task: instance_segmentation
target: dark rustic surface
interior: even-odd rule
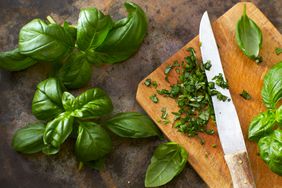
[[[113,135],[114,151],[107,157],[105,170],[99,172],[86,168],[79,172],[77,162],[74,157],[73,150],[74,141],[70,140],[63,147],[58,155],[50,157],[39,154],[27,156],[19,154],[13,151],[10,146],[12,136],[16,129],[23,127],[26,123],[36,121],[31,112],[31,102],[35,89],[36,84],[47,77],[49,66],[45,64],[39,64],[25,71],[14,73],[0,71],[0,183],[0,188],[24,187],[34,188],[67,187],[116,187],[120,188],[131,187],[137,188],[144,187],[143,183],[146,169],[154,149],[161,141],[157,139],[144,139],[140,140],[120,139]],[[149,30],[141,49],[131,58],[122,64],[93,68],[93,73],[91,81],[83,90],[87,88],[98,86],[106,90],[112,98],[116,112],[125,111],[142,111],[135,100],[135,93],[138,82],[191,39],[197,35],[200,18],[204,10],[208,10],[212,20],[217,18],[234,5],[238,1],[201,0],[203,1],[173,0],[135,0],[147,13],[149,20]],[[94,0],[90,1],[56,0],[0,0],[0,51],[13,49],[17,43],[19,29],[30,20],[36,17],[44,18],[50,14],[59,22],[65,19],[75,24],[78,17],[79,9],[83,7],[95,6],[117,19],[122,17],[125,13],[122,0]],[[256,0],[255,3],[281,32],[282,28],[282,1],[278,0],[271,1],[265,0]],[[163,187],[206,187],[206,185],[188,164],[184,171],[170,183]]]

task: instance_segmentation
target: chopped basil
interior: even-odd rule
[[[155,103],[158,103],[159,101],[159,100],[156,95],[155,93],[154,95],[150,96],[151,101]]]
[[[282,52],[282,48],[277,47],[275,50],[276,55],[280,55]]]
[[[212,147],[215,148],[217,147],[217,144],[212,144]]]
[[[227,81],[224,80],[223,75],[222,73],[219,73],[219,75],[213,77],[212,80],[216,81],[215,82],[215,84],[224,89],[228,89],[229,87]]]
[[[209,71],[211,67],[212,67],[211,62],[209,59],[205,64],[204,62],[204,66],[205,70],[208,70]]]
[[[250,100],[251,98],[250,94],[246,91],[244,89],[240,95],[242,97],[246,100]]]
[[[148,87],[151,85],[151,79],[149,78],[145,80],[144,84]]]
[[[153,87],[156,88],[158,87],[158,83],[155,81],[153,81],[152,84]]]
[[[162,114],[161,117],[162,119],[166,119],[168,115],[168,113],[165,107],[164,106],[161,110]]]

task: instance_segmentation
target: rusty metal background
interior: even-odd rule
[[[78,163],[74,157],[73,140],[69,140],[62,148],[58,155],[47,157],[42,154],[30,155],[21,155],[12,150],[10,145],[12,136],[16,129],[36,120],[31,113],[31,102],[35,89],[36,84],[48,76],[49,64],[38,64],[27,70],[14,73],[0,71],[0,188],[25,188],[82,187],[93,187],[97,188],[110,187],[125,188],[130,187],[139,188],[144,187],[144,180],[145,172],[154,149],[161,141],[155,138],[138,140],[122,139],[113,135],[114,151],[107,157],[105,169],[100,173],[88,168],[78,171]],[[149,20],[149,30],[142,47],[134,56],[122,64],[93,68],[93,73],[91,81],[83,90],[87,88],[98,86],[106,90],[112,98],[116,112],[125,111],[142,111],[135,100],[135,94],[138,82],[161,64],[165,60],[190,40],[197,35],[199,23],[202,13],[207,9],[213,21],[234,5],[238,1],[230,0],[221,1],[217,0],[189,0],[133,0],[146,10]],[[61,22],[65,19],[75,24],[77,20],[80,8],[95,6],[117,19],[123,17],[126,13],[123,7],[123,0],[90,0],[86,1],[62,0],[0,0],[0,51],[12,49],[17,45],[19,29],[26,23],[35,17],[44,18],[48,15],[53,16],[57,22]],[[254,2],[281,32],[282,28],[282,0],[255,0]],[[207,187],[190,165],[188,164],[184,171],[176,178],[164,187],[168,188],[195,187]],[[72,91],[76,94],[81,91]]]

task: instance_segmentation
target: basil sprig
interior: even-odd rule
[[[236,40],[239,47],[245,55],[251,59],[255,60],[257,63],[261,62],[261,57],[259,56],[259,52],[262,45],[262,33],[260,29],[254,21],[247,16],[246,10],[246,6],[245,4],[243,14],[242,16],[237,23],[236,32]]]
[[[267,111],[261,113],[254,118],[250,124],[248,134],[249,139],[258,142],[259,150],[261,158],[265,161],[271,170],[279,175],[282,175],[282,154],[281,150],[282,146],[282,135],[281,131],[282,119],[282,104],[277,108],[277,104],[280,100],[282,96],[282,84],[281,80],[282,72],[282,62],[280,62],[273,66],[267,73],[264,78],[263,86],[262,91],[262,98],[264,103],[267,108]]]
[[[70,136],[76,139],[75,152],[77,159],[82,163],[93,168],[97,169],[101,167],[104,160],[105,155],[109,153],[112,149],[112,144],[111,139],[107,132],[102,126],[95,122],[99,118],[104,115],[111,113],[113,109],[112,101],[105,91],[99,88],[94,88],[87,90],[76,97],[70,93],[63,90],[59,80],[54,78],[50,78],[39,83],[34,96],[32,104],[32,112],[38,119],[46,121],[43,123],[31,124],[18,130],[13,137],[12,146],[16,151],[29,154],[42,151],[45,155],[53,155],[59,152],[61,146]],[[101,124],[106,125],[111,130],[118,135],[134,138],[144,138],[159,135],[159,131],[148,117],[136,112],[121,113],[114,116],[109,120]]]
[[[188,155],[185,149],[183,148],[179,145],[174,142],[169,142],[159,145],[157,148],[154,152],[152,159],[151,157],[151,162],[148,167],[146,172],[145,183],[145,187],[157,187],[165,184],[172,180],[175,176],[182,172],[187,162]]]
[[[62,26],[58,24],[49,17],[47,17],[48,23],[40,19],[34,19],[22,27],[19,34],[19,47],[14,50],[6,52],[0,52],[0,68],[10,71],[17,71],[25,69],[40,61],[54,62],[56,69],[56,77],[63,83],[66,88],[72,89],[79,88],[87,84],[91,77],[92,69],[91,64],[99,65],[104,64],[114,64],[126,60],[136,52],[140,46],[146,34],[148,24],[146,16],[142,9],[137,4],[126,1],[124,5],[128,13],[128,17],[115,21],[108,15],[105,15],[96,8],[86,8],[81,10],[79,15],[77,27],[65,22]]]

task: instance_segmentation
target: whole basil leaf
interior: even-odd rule
[[[68,92],[64,92],[62,96],[62,102],[63,106],[66,111],[74,111],[76,108],[75,98],[72,94]]]
[[[86,50],[92,48],[96,49],[95,48],[99,46],[105,39],[111,28],[112,28],[113,22],[110,16],[106,16],[100,11],[95,8],[87,8],[81,10],[79,16],[77,28],[77,42],[78,48],[82,50]]]
[[[258,141],[260,138],[265,136],[272,132],[276,122],[275,117],[275,113],[274,113],[270,111],[266,111],[261,113],[254,118],[250,124],[248,132],[248,137],[251,141],[252,140]]]
[[[81,122],[79,126],[78,135],[75,147],[75,152],[76,156],[79,160],[83,162],[96,160],[102,157],[108,153],[112,150],[112,143],[110,138],[106,131],[99,125],[95,123],[91,122]]]
[[[262,91],[262,98],[267,108],[274,109],[278,101],[281,99],[282,95],[282,61],[273,66],[267,73],[264,78],[264,81]]]
[[[115,22],[113,28],[111,29],[103,43],[97,48],[96,47],[95,51],[93,55],[97,58],[95,60],[93,57],[93,63],[107,63],[111,64],[123,61],[127,59],[131,56],[137,51],[141,44],[145,36],[147,29],[148,25],[146,15],[140,7],[134,3],[130,2],[126,2],[124,5],[128,13],[128,17]]]
[[[266,162],[271,170],[281,176],[282,176],[282,130],[275,130],[271,135],[261,138],[258,143],[260,154],[261,158]]]
[[[60,69],[58,75],[58,79],[60,79],[64,85],[66,87],[70,89],[80,88],[81,87],[86,84],[90,80],[92,71],[92,67],[91,66],[88,62],[84,54],[83,54],[79,52],[73,52],[66,61]]]
[[[236,32],[236,40],[238,45],[245,55],[254,60],[259,59],[259,51],[262,45],[262,33],[260,29],[254,21],[247,16],[246,11],[246,5],[245,5],[242,17],[241,17],[237,23]]]
[[[36,153],[41,151],[44,145],[43,139],[43,135],[45,128],[46,127],[42,124],[40,123],[36,123],[34,124],[30,124],[25,127],[22,128],[17,130],[13,137],[12,142],[12,146],[14,150],[24,153],[29,154]]]
[[[61,114],[56,118],[48,123],[45,130],[43,138],[45,146],[46,144],[47,146],[45,147],[53,149],[52,150],[52,152],[53,153],[45,153],[48,154],[53,154],[57,153],[59,149],[61,144],[65,141],[70,134],[71,134],[73,126],[73,121],[74,119],[69,112],[65,112]],[[43,150],[43,152],[46,152],[48,150]],[[53,152],[54,151],[55,149],[55,152]]]
[[[185,149],[184,149],[179,145],[173,142],[167,142],[169,143],[160,144],[155,151],[152,158],[151,157],[151,162],[148,167],[146,172],[145,183],[145,187],[155,187],[163,185],[169,182],[184,169],[185,165],[187,162],[188,155]]]
[[[276,111],[275,115],[276,117],[275,116],[276,123],[277,121],[280,125],[282,122],[282,104]]]
[[[113,108],[111,100],[109,97],[102,89],[98,88],[94,88],[86,91],[77,97],[75,100],[77,110],[75,110],[72,114],[73,116],[83,118],[94,118],[107,114],[111,112]]]
[[[37,84],[37,88],[33,98],[32,105],[32,113],[38,118],[36,119],[44,120],[48,120],[55,117],[64,111],[61,100],[62,96],[62,89],[59,81],[54,78],[49,78]]]
[[[24,26],[20,29],[19,37],[19,47],[20,53],[30,56],[35,59],[45,61],[54,61],[58,59],[74,47],[75,42],[71,36],[65,32],[64,28],[57,24],[51,24],[47,25],[45,22],[40,19],[35,19]]]
[[[15,49],[10,51],[2,52],[0,52],[0,68],[5,70],[12,71],[18,71],[23,70],[37,63],[37,61],[27,56],[23,55],[20,53],[18,48]]]
[[[150,119],[150,118],[145,115],[135,112],[127,112],[123,113],[120,113],[116,115],[107,121],[105,125],[106,125],[108,129],[112,131],[114,133],[122,137],[135,138],[143,138],[160,135],[160,133],[156,126],[154,124]]]

